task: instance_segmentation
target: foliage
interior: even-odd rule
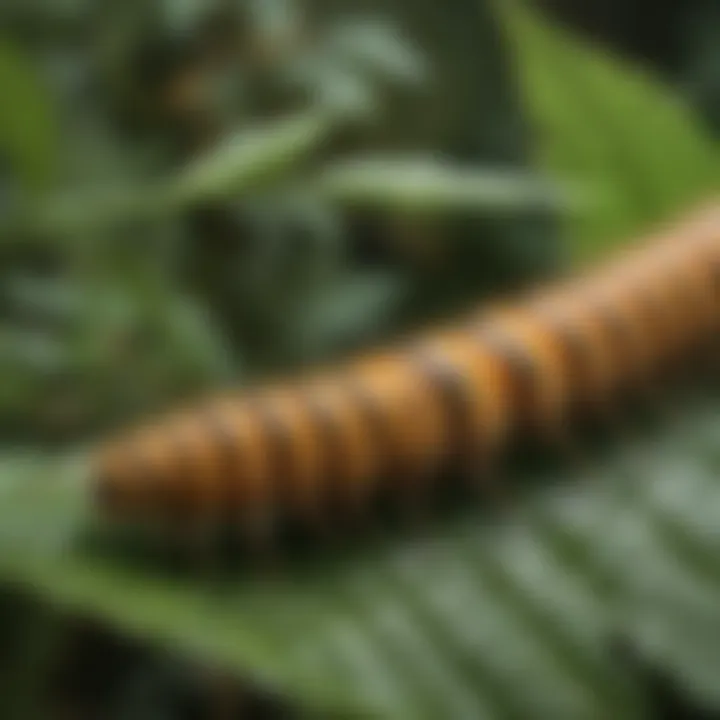
[[[48,16],[12,5],[3,11],[19,37],[3,88],[14,111],[6,115],[6,142],[17,148],[5,178],[10,194],[0,226],[1,275],[0,332],[10,351],[2,360],[4,374],[14,379],[2,393],[0,426],[25,439],[66,439],[143,414],[174,399],[350,351],[432,313],[472,302],[504,281],[498,271],[477,273],[490,256],[504,254],[505,274],[533,275],[535,267],[519,270],[523,256],[534,256],[536,265],[553,264],[551,232],[526,230],[508,214],[520,209],[538,217],[569,205],[572,198],[523,169],[522,136],[511,137],[500,167],[457,167],[442,138],[424,136],[418,147],[405,147],[394,172],[370,167],[382,195],[368,197],[368,168],[359,152],[369,144],[382,145],[388,107],[410,102],[418,118],[424,110],[425,68],[448,51],[445,37],[424,48],[401,27],[355,13],[307,25],[292,3],[251,4],[245,11],[227,4],[157,3],[72,3]],[[38,174],[37,157],[56,166],[55,183],[40,196],[27,196],[27,173]],[[507,243],[492,243],[481,226],[497,216]],[[468,118],[449,111],[443,121],[454,133],[468,124]],[[515,105],[506,105],[486,121],[495,125],[518,114]],[[500,86],[489,89],[487,97],[504,101],[509,91]],[[449,231],[458,213],[466,219],[462,233]],[[54,92],[43,97],[40,78],[47,78]],[[45,34],[63,17],[64,33]],[[408,22],[408,9],[398,3],[399,20]],[[37,61],[28,70],[22,48]],[[435,234],[425,232],[430,208]],[[430,144],[438,157],[418,154]],[[507,253],[513,236],[524,243]]]
[[[720,187],[717,150],[685,107],[655,80],[552,27],[521,3],[498,2],[521,79],[540,161],[555,183],[523,170],[528,135],[503,74],[504,55],[492,42],[497,29],[484,5],[467,6],[453,19],[446,4],[388,2],[405,33],[371,19],[329,13],[306,42],[291,3],[251,3],[258,15],[213,14],[203,2],[43,2],[8,3],[0,11],[19,39],[0,59],[0,83],[13,109],[0,127],[0,145],[9,157],[0,229],[0,428],[29,444],[25,452],[7,449],[0,460],[0,576],[48,602],[196,658],[218,662],[314,711],[411,717],[640,716],[649,697],[638,659],[669,674],[696,702],[717,707],[717,571],[712,527],[718,512],[714,476],[717,419],[711,400],[677,413],[656,436],[628,436],[596,469],[532,470],[527,478],[546,487],[504,510],[473,507],[409,537],[395,531],[334,548],[271,577],[240,569],[226,577],[170,577],[158,567],[81,542],[89,524],[85,442],[101,429],[178,399],[352,351],[426,318],[466,305],[493,290],[558,269],[549,214],[564,214],[576,259],[591,258]],[[414,148],[399,140],[421,130],[391,124],[445,106],[422,95],[433,67],[449,72],[441,89],[462,98]],[[39,446],[48,439],[64,441],[62,454]],[[619,660],[613,651],[617,640],[630,654]]]

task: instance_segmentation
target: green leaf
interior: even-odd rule
[[[233,665],[247,678],[274,687],[306,709],[398,718],[476,717],[643,717],[640,680],[610,652],[619,638],[645,659],[660,666],[697,699],[719,709],[720,636],[720,485],[717,478],[720,413],[703,404],[683,411],[651,433],[637,434],[591,470],[537,477],[546,486],[502,514],[469,508],[411,537],[392,534],[355,550],[338,548],[310,565],[288,564],[285,571],[265,576],[246,572],[221,580],[205,574],[172,580],[155,569],[84,551],[76,540],[88,523],[84,457],[5,457],[0,467],[0,569],[6,581],[21,582],[54,603],[104,619],[130,633]]]
[[[348,20],[339,22],[332,29],[327,40],[329,54],[325,61],[337,63],[347,62],[364,68],[381,78],[394,80],[404,86],[418,86],[427,81],[429,72],[425,59],[417,49],[401,35],[397,28],[376,19],[355,16]]]
[[[265,123],[254,129],[246,129],[220,143],[205,155],[189,164],[175,184],[175,192],[181,197],[194,201],[227,197],[249,188],[256,188],[259,182],[272,180],[292,169],[313,150],[317,149],[333,129],[338,116],[324,108],[320,108],[278,121]]]
[[[428,214],[467,212],[492,213],[531,209],[574,210],[591,202],[592,193],[560,187],[555,183],[543,181],[529,173],[511,169],[489,168],[483,170],[460,168],[430,158],[385,156],[378,158],[370,157],[340,162],[325,168],[318,180],[318,194],[345,205],[392,211],[397,210]]]
[[[54,178],[58,163],[59,138],[55,115],[50,96],[31,63],[9,39],[0,36],[0,100],[2,107],[0,114],[0,153],[9,159],[12,168],[26,190],[37,191],[46,187]]]
[[[642,69],[616,58],[600,48],[581,43],[570,34],[543,20],[528,4],[513,0],[496,4],[506,22],[528,109],[535,122],[541,164],[559,177],[601,186],[605,201],[580,217],[568,229],[576,258],[587,259],[607,250],[611,241],[624,241],[720,188],[720,150],[704,131],[702,124],[671,90]]]
[[[340,273],[333,280],[325,282],[308,294],[305,300],[291,316],[291,326],[288,330],[289,343],[304,362],[323,361],[339,352],[344,353],[362,347],[392,326],[402,302],[408,295],[407,283],[396,273],[384,271],[367,271],[360,273]]]

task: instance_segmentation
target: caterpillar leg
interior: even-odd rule
[[[208,518],[185,525],[186,538],[182,548],[184,564],[199,578],[208,578],[217,574],[221,568],[220,531],[217,521]]]
[[[380,535],[381,525],[377,511],[378,498],[377,493],[373,493],[371,497],[365,495],[345,501],[333,511],[336,515],[338,527],[338,535],[341,542],[353,542],[360,538]]]
[[[691,380],[698,379],[710,379],[717,374],[718,365],[720,361],[720,344],[716,339],[710,340],[706,339],[695,346],[689,354],[690,356],[683,371],[683,378]]]
[[[563,461],[574,467],[582,467],[587,465],[589,461],[589,457],[587,449],[579,435],[572,432],[568,422],[563,422],[557,424],[550,432],[548,436],[548,441],[552,449],[558,453]]]
[[[329,508],[322,506],[318,506],[302,516],[298,524],[298,529],[304,541],[315,547],[326,550],[336,548],[342,540],[347,528],[340,513],[328,512]]]
[[[221,527],[217,516],[210,516],[202,512],[195,514],[184,507],[164,516],[158,524],[158,531],[162,533],[163,548],[171,564],[198,576],[209,576],[219,569],[220,551],[220,533]]]
[[[703,377],[711,381],[720,381],[720,337],[716,335],[702,344],[698,351],[698,366],[702,369]]]
[[[240,548],[252,567],[261,570],[273,570],[277,567],[279,562],[277,537],[278,533],[275,520],[269,513],[261,513],[249,513],[238,522],[236,521],[229,525],[230,531],[229,542],[232,548]]]
[[[395,499],[402,525],[410,529],[416,530],[427,526],[433,514],[434,498],[438,473],[428,468],[414,469],[407,470]]]
[[[515,494],[510,484],[500,471],[500,465],[498,455],[474,448],[462,463],[459,472],[465,488],[481,503],[489,503],[493,509],[505,508],[509,505]]]
[[[706,351],[708,372],[707,376],[713,384],[720,388],[720,337],[716,337],[709,345]]]
[[[600,441],[623,439],[630,437],[634,434],[636,429],[634,421],[629,415],[624,403],[611,391],[606,391],[590,401],[580,409],[578,422],[582,427],[583,442],[588,448]]]
[[[669,385],[678,381],[679,373],[675,371],[658,372],[649,373],[639,380],[634,395],[637,399],[638,407],[645,419],[649,418],[655,421],[661,420],[671,415],[673,411],[673,404],[671,395],[668,391]]]

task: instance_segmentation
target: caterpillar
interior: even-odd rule
[[[549,443],[562,442],[582,414],[600,417],[621,400],[659,382],[668,373],[715,341],[720,327],[720,207],[713,205],[677,222],[584,273],[472,312],[456,321],[398,341],[394,347],[241,395],[229,394],[151,422],[103,443],[97,455],[93,477],[99,515],[112,521],[227,524],[251,536],[271,534],[283,518],[317,528],[328,518],[363,517],[379,496],[396,494],[411,503],[450,466],[481,485],[488,469],[520,434],[528,434]]]

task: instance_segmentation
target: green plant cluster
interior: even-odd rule
[[[533,470],[509,509],[468,508],[413,536],[369,537],[355,548],[338,547],[267,579],[246,571],[228,577],[177,577],[84,544],[91,521],[86,448],[99,432],[192,396],[351,353],[505,290],[595,258],[720,190],[718,144],[672,90],[653,77],[557,28],[525,2],[449,0],[203,2],[199,0],[5,0],[0,8],[0,574],[3,632],[17,636],[0,654],[2,717],[48,717],[40,689],[69,654],[101,666],[98,639],[77,651],[78,623],[93,621],[133,647],[119,652],[132,672],[102,710],[82,708],[77,692],[72,710],[79,717],[185,717],[168,710],[169,695],[207,685],[203,668],[221,668],[313,716],[413,718],[652,718],[657,673],[688,703],[718,711],[718,578],[717,405],[714,392],[678,389],[661,429],[627,433],[596,469]],[[135,652],[137,645],[163,649],[162,660]],[[33,597],[33,602],[6,601],[5,590]]]
[[[6,99],[0,131],[0,149],[4,150],[1,238],[0,338],[3,344],[0,425],[19,437],[62,441],[139,416],[171,401],[348,352],[431,316],[476,302],[491,290],[556,268],[558,255],[550,217],[576,203],[572,192],[528,169],[529,137],[500,47],[477,48],[482,32],[497,46],[500,26],[488,10],[467,3],[466,17],[395,1],[389,14],[367,7],[329,10],[320,3],[177,3],[10,3],[1,10],[7,32],[0,39],[0,82]]]

